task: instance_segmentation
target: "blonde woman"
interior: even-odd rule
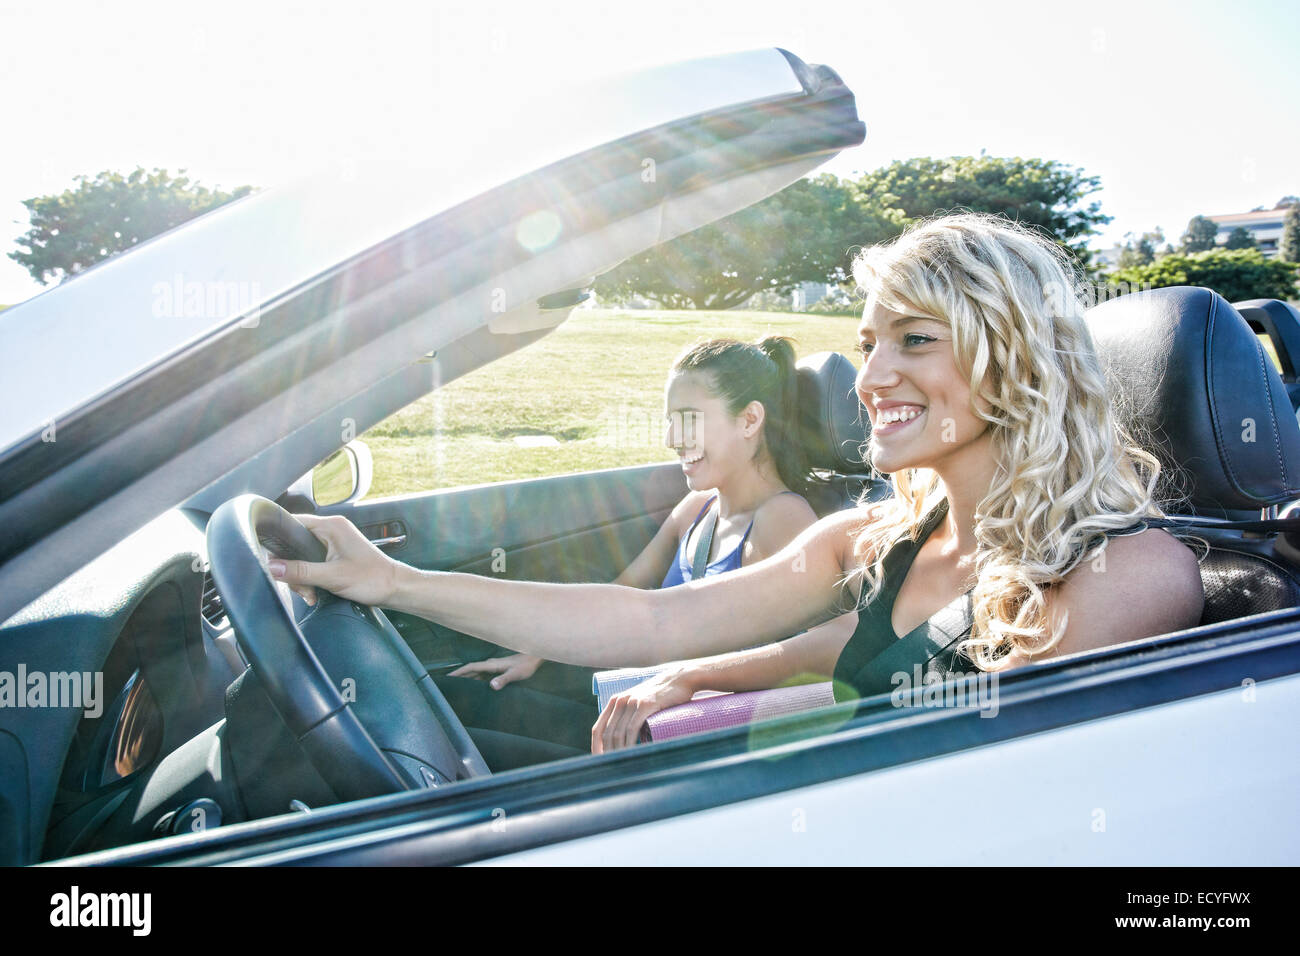
[[[943,668],[998,670],[1195,626],[1204,602],[1196,555],[1182,541],[1141,521],[1161,515],[1152,498],[1160,465],[1130,443],[1113,416],[1066,258],[1052,242],[1003,219],[967,213],[931,220],[860,256],[854,272],[867,297],[857,339],[863,362],[856,389],[871,419],[870,462],[893,479],[894,499],[824,517],[774,556],[723,576],[662,590],[507,581],[409,568],[378,551],[345,518],[300,518],[329,548],[325,563],[271,562],[271,570],[309,599],[318,585],[342,597],[413,613],[521,652],[598,668],[685,662],[611,700],[591,731],[593,752],[629,746],[650,713],[687,699],[696,689],[749,690],[776,686],[800,674],[835,675],[837,696],[888,691],[870,665],[893,644],[969,593],[972,630]],[[858,627],[847,637],[837,628],[809,629],[857,605]]]

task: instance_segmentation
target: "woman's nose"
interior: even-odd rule
[[[899,378],[895,361],[889,350],[878,345],[866,356],[856,378],[856,387],[860,397],[864,404],[868,403],[872,394],[881,389],[890,387],[898,384]]]

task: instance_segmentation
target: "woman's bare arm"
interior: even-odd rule
[[[774,556],[747,568],[668,589],[649,591],[617,585],[540,583],[503,580],[468,574],[420,571],[394,561],[375,548],[347,519],[307,517],[303,523],[328,545],[326,562],[274,561],[270,569],[306,597],[316,585],[346,598],[411,613],[511,649],[562,662],[596,667],[637,666],[711,655],[776,640],[824,622],[834,615],[849,546],[848,530],[861,522],[860,514],[840,512],[818,522]]]
[[[611,583],[646,589],[657,587],[671,564],[676,558],[680,530],[707,501],[707,494],[700,492],[691,492],[678,503],[652,538],[633,561]],[[516,653],[468,663],[450,672],[448,677],[485,678],[493,689],[499,690],[512,683],[532,678],[544,659],[532,654]]]
[[[676,560],[680,537],[690,526],[711,497],[712,492],[691,492],[682,499],[665,520],[652,539],[629,565],[612,583],[645,589],[658,588],[667,571]],[[754,529],[750,536],[752,556],[751,563],[773,554],[817,519],[804,498],[791,495],[779,495],[762,505],[754,517]],[[486,678],[493,689],[499,690],[514,682],[530,679],[544,660],[534,654],[516,653],[469,663],[449,673],[450,677]]]
[[[802,677],[829,679],[840,655],[856,627],[858,619],[856,612],[850,612],[784,640],[746,650],[682,662],[682,681],[693,693],[702,690],[738,692],[769,689]]]
[[[647,718],[661,710],[689,701],[699,690],[740,691],[763,690],[779,686],[801,678],[826,679],[833,673],[835,663],[856,627],[857,613],[849,613],[788,639],[748,650],[677,663],[648,679],[610,698],[592,729],[592,753],[598,753],[633,746]]]

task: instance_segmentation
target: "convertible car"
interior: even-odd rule
[[[322,549],[292,513],[344,514],[396,557],[417,567],[500,574],[527,579],[608,581],[638,553],[686,489],[678,464],[650,465],[381,498],[366,497],[370,463],[354,436],[443,384],[534,342],[564,322],[594,278],[631,256],[764,199],[865,137],[852,94],[833,71],[775,48],[682,64],[603,85],[579,108],[539,123],[527,155],[447,153],[406,180],[355,174],[249,195],[0,314],[0,862],[105,864],[796,863],[1294,863],[1300,859],[1300,768],[1292,730],[1300,717],[1300,540],[1277,510],[1300,498],[1300,427],[1294,414],[1300,319],[1284,302],[1230,305],[1209,289],[1178,289],[1132,294],[1093,309],[1093,330],[1127,422],[1184,471],[1188,519],[1213,546],[1202,565],[1208,604],[1200,627],[1010,672],[979,706],[884,696],[619,751],[494,773],[429,675],[495,650],[429,622],[328,597],[311,609],[268,578],[267,555],[315,557]],[[859,457],[864,434],[848,358],[830,352],[801,363],[802,420],[823,478],[823,513],[889,492]],[[1266,361],[1259,334],[1277,347],[1281,369]]]

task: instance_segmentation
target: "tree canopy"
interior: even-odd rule
[[[853,185],[860,202],[894,212],[910,221],[960,209],[997,214],[1025,224],[1036,225],[1073,252],[1082,265],[1090,262],[1087,241],[1112,219],[1100,212],[1100,201],[1086,199],[1101,188],[1098,176],[1086,176],[1081,169],[1052,160],[997,157],[983,155],[940,158],[924,157],[898,161],[861,177]]]
[[[1283,233],[1279,245],[1279,254],[1282,259],[1291,262],[1300,262],[1300,202],[1289,205],[1283,221]]]
[[[765,201],[632,259],[598,280],[597,291],[608,297],[625,300],[636,293],[671,308],[730,309],[760,292],[786,293],[801,282],[836,284],[848,281],[852,257],[860,247],[890,239],[917,219],[960,209],[997,214],[1038,227],[1074,253],[1084,267],[1090,262],[1086,241],[1110,220],[1088,196],[1099,188],[1099,180],[1056,161],[980,156],[905,159],[851,181],[826,174],[798,182]]]
[[[245,185],[229,192],[213,190],[190,181],[181,169],[175,177],[162,168],[149,171],[139,167],[126,175],[111,171],[76,177],[74,186],[60,194],[24,200],[30,216],[30,230],[18,240],[20,251],[7,254],[43,285],[54,279],[61,280],[214,208],[249,193],[253,187]]]
[[[861,245],[882,241],[901,230],[903,224],[874,208],[857,203],[848,184],[828,173],[802,180],[763,201],[631,259],[597,280],[598,293],[621,300],[637,293],[670,308],[727,309],[741,304],[758,292],[786,293],[802,282],[838,283],[848,280],[852,258]]]
[[[1154,261],[1157,256],[1157,246],[1166,241],[1162,230],[1157,227],[1154,231],[1143,233],[1135,242],[1130,238],[1123,247],[1117,264],[1120,269],[1136,266],[1146,265]]]
[[[1257,248],[1231,250],[1219,249],[1189,254],[1176,253],[1159,258],[1149,264],[1119,270],[1110,276],[1111,281],[1137,288],[1157,288],[1188,285],[1209,287],[1231,302],[1254,298],[1294,299],[1297,295],[1297,264],[1276,259],[1268,261]]]
[[[1191,219],[1180,241],[1180,252],[1191,253],[1212,250],[1215,246],[1215,241],[1218,230],[1217,224],[1203,215],[1197,215]]]
[[[1243,227],[1237,227],[1230,232],[1225,243],[1225,248],[1229,250],[1251,249],[1256,247],[1256,241],[1251,232]]]

